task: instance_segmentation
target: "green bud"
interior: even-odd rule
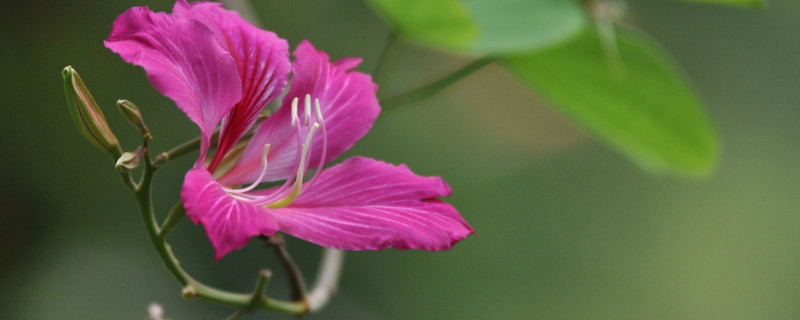
[[[143,120],[142,114],[136,105],[131,102],[127,100],[117,100],[117,106],[120,111],[126,119],[138,129],[143,138],[149,140],[147,141],[152,141],[152,137],[150,133]]]
[[[94,99],[78,74],[71,66],[66,66],[61,73],[64,80],[65,92],[69,108],[74,122],[79,131],[91,142],[102,149],[108,152],[115,158],[119,158],[122,152],[119,143],[117,139],[108,126],[104,116]]]
[[[140,154],[137,152],[124,152],[118,159],[115,165],[116,168],[122,172],[129,172],[134,169],[138,167],[140,163]]]

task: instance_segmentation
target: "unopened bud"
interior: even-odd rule
[[[137,152],[124,152],[118,159],[115,165],[117,169],[123,172],[129,172],[133,170],[139,166],[140,162],[140,154]]]
[[[120,157],[122,151],[117,139],[108,126],[104,116],[94,99],[78,74],[71,66],[66,66],[61,73],[64,80],[65,92],[71,115],[76,126],[87,139],[95,145],[108,152],[115,158]]]
[[[147,141],[152,141],[152,137],[150,133],[143,120],[142,114],[136,105],[131,102],[127,100],[117,100],[117,106],[120,111],[126,119],[138,129],[143,138],[149,140]]]

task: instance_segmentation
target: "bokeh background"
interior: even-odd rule
[[[383,112],[372,130],[350,153],[408,165],[421,175],[443,175],[455,191],[449,199],[478,232],[449,251],[436,253],[393,251],[348,253],[339,293],[328,307],[308,319],[800,319],[800,107],[800,1],[772,0],[766,10],[746,10],[662,0],[631,0],[628,22],[652,34],[675,56],[707,103],[724,149],[715,174],[704,180],[649,175],[540,102],[500,68],[490,65],[429,100]],[[155,11],[170,11],[172,1],[31,1],[0,2],[0,121],[2,136],[0,159],[0,319],[144,319],[149,302],[160,302],[171,319],[224,319],[233,309],[202,300],[186,301],[179,296],[179,286],[163,268],[144,231],[133,200],[115,172],[112,161],[82,138],[72,125],[64,98],[60,70],[67,65],[75,66],[105,111],[110,124],[129,150],[136,146],[136,133],[114,109],[116,99],[129,98],[141,108],[155,138],[154,150],[165,150],[196,135],[198,130],[173,104],[150,87],[142,70],[125,63],[102,45],[116,16],[131,6],[148,5]],[[362,56],[364,73],[373,70],[390,31],[369,8],[359,1],[270,0],[254,4],[263,27],[274,30],[293,45],[306,38],[335,57]],[[256,241],[214,264],[211,247],[200,227],[183,220],[169,239],[184,266],[199,279],[233,290],[250,291],[258,269],[269,266],[276,273],[267,292],[278,297],[287,297],[286,281],[271,253]],[[390,55],[379,80],[382,98],[434,80],[467,63],[469,59],[401,43]],[[163,214],[177,199],[182,176],[193,160],[188,157],[167,165],[156,178],[156,206]],[[291,237],[287,244],[311,283],[320,249]],[[278,314],[256,313],[243,318],[292,319]]]

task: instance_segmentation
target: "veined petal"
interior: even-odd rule
[[[215,250],[215,258],[218,259],[230,252],[245,246],[251,237],[259,235],[273,235],[278,229],[278,224],[273,217],[262,209],[254,206],[245,200],[235,198],[226,193],[205,168],[197,166],[186,174],[182,190],[182,199],[187,215],[194,223],[203,225],[210,240]]]
[[[226,184],[237,184],[252,181],[257,175],[263,148],[266,143],[271,144],[269,161],[270,167],[265,180],[279,180],[291,176],[297,153],[295,131],[291,126],[291,102],[297,96],[302,102],[306,94],[310,94],[313,99],[319,99],[321,112],[325,122],[328,142],[326,162],[334,160],[368,132],[380,111],[376,96],[377,86],[368,75],[350,70],[360,63],[360,58],[347,58],[331,63],[327,54],[314,48],[309,42],[303,41],[294,51],[293,77],[289,91],[285,97],[281,108],[261,124],[237,165],[219,180]],[[313,138],[308,167],[314,167],[319,164],[322,148],[322,133]]]
[[[219,42],[225,45],[235,62],[242,85],[242,98],[228,115],[222,128],[216,153],[209,168],[213,172],[220,160],[240,137],[250,128],[263,108],[282,93],[287,83],[290,67],[288,45],[286,41],[277,37],[274,33],[257,28],[243,19],[235,12],[222,9],[220,3],[196,2],[189,4],[184,0],[178,0],[173,10],[174,14],[201,22],[214,31]]]
[[[105,42],[105,46],[121,56],[125,61],[144,68],[151,83],[160,92],[174,101],[201,130],[203,144],[201,155],[208,149],[210,135],[221,120],[241,98],[242,87],[233,58],[215,39],[215,33],[202,23],[173,15],[152,12],[146,7],[134,7],[121,14],[114,23],[109,39]]]
[[[452,206],[435,198],[450,195],[450,189],[441,178],[417,176],[403,165],[395,166],[371,159],[355,157],[322,172],[314,183],[303,190],[300,196],[288,207],[268,211],[277,219],[282,232],[304,239],[322,246],[348,250],[378,250],[390,247],[400,249],[422,249],[431,251],[448,249],[474,231]]]

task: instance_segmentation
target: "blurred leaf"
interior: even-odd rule
[[[604,48],[596,30],[588,27],[581,35],[562,45],[539,52],[503,58],[505,66],[528,86],[561,111],[583,126],[626,154],[641,166],[654,171],[672,171],[693,175],[706,175],[714,168],[717,150],[716,136],[708,121],[702,105],[673,61],[656,43],[643,35],[619,29],[616,49]]]
[[[370,0],[374,7],[391,23],[398,33],[417,41],[432,45],[453,49],[463,48],[472,43],[477,36],[477,27],[467,8],[457,0]]]
[[[693,2],[706,3],[710,4],[731,5],[735,6],[756,7],[762,7],[766,4],[766,0],[683,0],[681,1]]]
[[[556,0],[462,0],[472,14],[479,28],[479,35],[475,42],[466,49],[471,52],[489,54],[498,53],[525,52],[554,44],[580,32],[586,20],[583,8],[576,1]]]
[[[392,0],[369,0],[373,5],[392,25],[398,33],[415,41],[442,48],[485,54],[524,52],[554,44],[578,33],[586,20],[582,6],[574,1],[564,0]]]

